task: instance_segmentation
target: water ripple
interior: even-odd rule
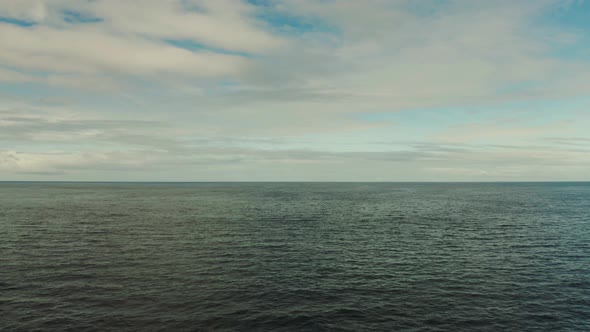
[[[467,331],[590,331],[590,184],[324,184],[318,183],[168,184],[0,183],[0,331]]]

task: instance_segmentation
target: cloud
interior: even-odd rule
[[[261,29],[249,18],[250,6],[234,1],[143,1],[139,11],[136,1],[112,1],[108,0],[71,2],[58,0],[36,1],[26,0],[2,2],[0,6],[0,14],[33,24],[10,24],[1,22],[0,42],[3,46],[0,52],[0,63],[11,68],[19,68],[19,73],[10,73],[10,80],[42,82],[73,87],[72,80],[78,79],[82,81],[91,76],[104,78],[106,73],[112,76],[131,75],[178,75],[192,77],[230,77],[238,75],[246,69],[251,61],[245,57],[218,52],[220,49],[235,50],[260,54],[281,46],[284,41]],[[184,39],[202,43],[203,48],[195,52],[168,44],[169,39]],[[203,9],[204,13],[188,10],[193,5]],[[89,24],[72,24],[72,17],[77,17],[77,23],[93,23]]]
[[[128,36],[141,36],[149,38],[174,39],[189,39],[220,48],[255,53],[262,53],[281,46],[283,41],[258,27],[257,23],[251,19],[254,7],[240,1],[222,0],[190,0],[176,1],[142,0],[138,7],[138,1],[128,0],[69,1],[63,0],[10,0],[0,3],[0,12],[7,16],[36,24],[50,26],[68,30],[80,28],[76,23],[94,23],[89,25],[101,32],[110,32],[122,39]]]
[[[30,20],[39,24],[29,28],[3,24],[1,62],[24,69],[87,74],[108,71],[119,73],[144,74],[166,73],[232,77],[248,84],[273,88],[278,83],[287,88],[306,88],[344,91],[348,94],[387,95],[396,99],[444,100],[451,98],[486,98],[499,83],[544,77],[561,64],[542,55],[558,32],[547,29],[537,32],[529,23],[541,9],[548,6],[548,1],[515,3],[499,2],[495,5],[474,6],[464,1],[453,1],[450,6],[433,6],[438,11],[431,15],[423,15],[408,9],[408,1],[337,1],[323,2],[309,1],[274,1],[270,15],[289,14],[302,20],[313,17],[335,27],[337,34],[320,30],[305,34],[307,38],[278,36],[265,22],[256,19],[262,8],[239,1],[169,1],[143,0],[139,11],[136,1],[21,1],[9,1],[0,6],[0,11],[21,19]],[[102,19],[94,24],[70,24],[64,21],[64,11]],[[191,40],[202,45],[201,51],[193,52],[167,44],[165,40]],[[265,55],[262,62],[216,52],[216,48]],[[450,74],[454,76],[453,84],[445,84]]]
[[[115,36],[91,30],[61,30],[44,27],[25,28],[13,26],[4,26],[0,39],[4,49],[0,53],[0,62],[15,67],[24,68],[30,71],[38,71],[83,74],[93,74],[105,72],[125,72],[133,74],[160,74],[172,73],[181,74],[186,73],[207,76],[226,75],[234,73],[246,65],[246,61],[238,57],[207,52],[196,54],[189,51],[162,44],[134,38],[123,39]]]
[[[436,137],[438,140],[446,142],[477,142],[493,140],[502,140],[506,139],[511,140],[527,139],[539,137],[545,135],[549,135],[553,133],[560,133],[566,131],[571,124],[565,121],[542,125],[531,124],[527,125],[517,124],[503,124],[475,123],[451,127],[446,132],[442,133]]]
[[[251,17],[254,11],[253,7],[239,1],[216,0],[198,1],[168,1],[150,0],[142,2],[143,10],[137,11],[137,1],[129,0],[109,0],[96,2],[90,7],[93,12],[109,21],[110,28],[120,33],[143,35],[165,39],[187,39],[197,41],[203,44],[222,49],[246,52],[256,54],[264,54],[282,46],[284,41],[262,29],[258,25]],[[201,10],[190,10],[192,6]]]
[[[259,2],[220,0],[82,0],[0,0],[0,86],[0,147],[2,151],[1,174],[61,174],[65,177],[91,177],[103,170],[127,176],[140,170],[165,178],[171,172],[192,179],[236,179],[229,174],[250,174],[252,179],[280,179],[292,173],[292,179],[320,179],[324,174],[331,179],[398,179],[481,178],[549,177],[562,167],[581,179],[586,162],[584,108],[574,111],[567,102],[589,94],[590,61],[565,55],[563,49],[588,49],[582,31],[547,21],[548,13],[558,12],[565,16],[583,3],[553,0],[495,1],[452,0],[448,1],[371,0],[359,1],[274,0]],[[519,122],[503,121],[518,110],[501,106],[521,102],[542,102],[552,99],[558,101]],[[547,116],[543,121],[534,120],[535,114],[570,114],[568,119]],[[383,113],[391,117],[372,120],[362,115]],[[68,99],[70,103],[47,103],[48,98]],[[425,116],[426,109],[446,116]],[[390,146],[373,142],[398,142]],[[481,112],[491,115],[482,121]],[[457,108],[467,110],[457,116]]]
[[[590,137],[549,137],[551,138],[546,138],[544,139],[546,142],[561,145],[565,145],[578,146],[585,147],[590,153]]]
[[[370,101],[375,107],[392,110],[524,98],[534,95],[548,94],[559,95],[580,93],[589,82],[583,73],[590,71],[586,63],[565,62],[550,55],[552,48],[563,43],[576,43],[576,32],[548,27],[539,28],[533,21],[546,11],[556,9],[560,1],[486,2],[452,1],[445,5],[428,2],[419,7],[406,0],[390,1],[269,1],[266,6],[256,6],[240,1],[171,1],[143,0],[139,11],[136,1],[99,0],[74,2],[58,0],[21,1],[0,3],[0,11],[16,18],[36,22],[32,28],[3,24],[0,40],[4,46],[0,56],[0,63],[23,70],[13,80],[24,79],[39,72],[54,75],[44,82],[73,87],[77,78],[88,83],[93,76],[102,79],[106,87],[122,74],[160,76],[164,90],[171,80],[194,86],[211,84],[190,79],[205,78],[231,79],[238,82],[240,89],[223,97],[229,100],[284,100],[329,99],[337,103],[344,96],[348,101],[337,106],[352,108]],[[268,17],[284,17],[284,23],[296,27],[299,22],[311,22],[318,27],[289,35],[281,35],[280,21],[268,21]],[[72,24],[64,21],[64,12],[101,19],[89,24]],[[188,50],[166,41],[193,41],[198,49]],[[506,91],[505,85],[519,85],[527,88]],[[262,56],[254,58],[224,51],[233,51]],[[37,75],[33,80],[44,81]],[[326,30],[322,24],[334,28]]]
[[[34,79],[24,74],[17,72],[4,69],[0,68],[0,82],[6,83],[7,82],[21,82],[34,81]]]
[[[149,166],[147,155],[138,154],[113,152],[98,152],[76,153],[55,152],[51,153],[31,153],[11,151],[0,151],[0,170],[12,173],[33,174],[49,174],[62,175],[71,170],[82,169],[87,171],[102,170],[121,171],[138,170]]]
[[[150,172],[165,172],[174,166],[195,181],[208,180],[202,174],[219,179],[235,178],[236,171],[242,170],[241,178],[253,181],[319,179],[341,181],[345,180],[371,181],[377,178],[388,181],[489,180],[539,180],[546,176],[567,175],[564,179],[581,177],[590,165],[587,153],[556,149],[505,148],[477,146],[457,150],[413,148],[399,151],[363,152],[345,152],[281,149],[262,149],[210,146],[192,146],[180,154],[157,150],[146,150],[67,152],[61,151],[34,153],[11,151],[0,151],[0,171],[16,174],[76,174],[84,178],[96,172],[114,172],[123,178],[140,174],[143,181],[149,179]],[[355,178],[350,178],[351,173],[356,173]],[[179,179],[175,173],[172,179]]]
[[[36,142],[66,142],[79,141],[81,139],[96,139],[106,135],[111,135],[117,132],[128,132],[130,127],[139,130],[146,128],[161,127],[162,125],[157,123],[146,121],[95,120],[76,120],[70,119],[50,120],[39,117],[13,115],[11,116],[0,116],[0,139],[6,142],[11,141],[16,141],[21,142],[25,141]]]

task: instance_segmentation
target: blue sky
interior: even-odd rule
[[[479,1],[475,0],[269,0],[259,1],[217,0],[19,0],[0,3],[0,180],[171,181],[521,181],[590,180],[590,1],[568,0]]]

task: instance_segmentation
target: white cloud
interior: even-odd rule
[[[93,12],[107,20],[109,24],[109,28],[120,33],[142,35],[162,38],[195,40],[210,46],[230,50],[262,54],[282,46],[284,42],[279,38],[261,29],[250,17],[253,11],[250,7],[239,1],[216,0],[198,1],[184,1],[185,6],[192,4],[203,9],[203,12],[186,11],[180,2],[174,1],[148,0],[142,2],[142,10],[137,11],[137,0],[104,0],[97,2],[90,7]]]
[[[33,80],[30,76],[17,72],[4,69],[0,68],[0,82],[22,82],[33,81]]]
[[[43,0],[5,0],[0,3],[0,12],[5,16],[27,21],[42,21],[46,19],[47,15],[47,1]],[[64,1],[53,1],[54,4],[59,4],[64,3]]]
[[[41,22],[40,26],[28,29],[2,24],[0,59],[1,64],[27,70],[81,74],[80,80],[108,72],[119,77],[124,74],[143,75],[170,74],[178,81],[193,77],[222,77],[252,88],[254,98],[264,98],[265,94],[257,97],[255,91],[291,90],[338,91],[335,100],[341,95],[360,97],[357,103],[366,103],[366,98],[373,98],[375,106],[391,110],[515,98],[549,93],[553,95],[582,93],[588,82],[586,72],[590,71],[588,64],[561,60],[548,55],[556,43],[576,43],[576,32],[547,27],[539,29],[534,20],[544,11],[555,9],[563,2],[554,0],[512,2],[452,1],[446,6],[426,1],[419,10],[407,8],[417,4],[410,1],[353,1],[347,0],[323,2],[304,0],[271,2],[273,13],[323,21],[337,32],[318,31],[297,35],[279,37],[262,21],[254,19],[261,9],[241,1],[103,0],[92,1],[38,0],[13,1],[0,3],[0,11],[18,18]],[[97,23],[72,25],[62,22],[64,9],[105,20]],[[193,40],[204,45],[205,49],[194,53],[165,43],[163,39]],[[506,85],[520,82],[539,83],[521,91],[499,95],[497,91]],[[252,59],[208,51],[206,47],[259,54],[264,57]],[[52,83],[70,86],[75,77],[55,77]],[[435,13],[419,13],[430,6]],[[202,81],[188,83],[199,85]]]
[[[88,74],[107,72],[124,72],[136,74],[186,73],[190,74],[210,76],[236,74],[246,65],[246,61],[240,57],[218,54],[207,52],[195,53],[163,44],[132,38],[125,39],[90,29],[64,30],[45,27],[27,28],[5,25],[0,36],[0,42],[3,46],[0,56],[0,60],[3,64],[28,70],[40,70],[50,72],[57,72]]]
[[[98,152],[76,153],[59,152],[39,153],[26,153],[14,151],[0,151],[0,171],[15,173],[19,173],[64,174],[69,171],[77,169],[96,170],[135,170],[140,169],[149,165],[149,157],[141,154],[113,152]]]
[[[497,126],[455,124],[414,135],[428,143],[481,144],[460,150],[426,149],[406,144],[393,151],[372,151],[366,140],[402,139],[429,119],[417,120],[410,129],[389,120],[367,121],[360,114],[501,103],[509,101],[580,96],[590,92],[590,64],[586,61],[561,58],[554,53],[562,47],[581,45],[581,33],[558,26],[540,25],[538,18],[548,11],[576,5],[557,0],[493,1],[453,0],[442,4],[437,1],[320,1],[310,0],[274,1],[262,8],[241,1],[219,0],[106,0],[84,1],[52,0],[0,0],[2,16],[39,23],[29,28],[0,22],[0,84],[25,83],[0,96],[0,108],[14,113],[0,113],[0,144],[4,174],[35,172],[95,172],[101,169],[175,169],[180,174],[192,174],[194,164],[202,179],[223,177],[222,171],[234,167],[276,179],[289,173],[288,164],[303,165],[296,178],[316,178],[338,167],[333,179],[344,179],[365,167],[380,178],[393,180],[406,177],[429,179],[442,175],[496,178],[526,176],[527,164],[535,163],[535,175],[549,174],[561,165],[579,177],[588,161],[583,152],[567,150],[560,146],[545,146],[545,153],[533,146],[545,136],[586,135],[558,120],[547,124],[526,123]],[[59,92],[77,100],[74,105],[53,107],[43,104],[14,106],[4,97],[32,86],[43,95]],[[82,17],[101,19],[94,23],[74,24],[63,21],[66,10],[81,13]],[[167,39],[193,41],[199,50],[190,51],[167,43]],[[361,136],[364,140],[354,148],[337,148],[321,140],[328,137],[341,147]],[[272,147],[256,142],[266,139],[283,142]],[[275,22],[265,22],[260,15],[277,15]],[[220,170],[204,170],[205,165],[215,165]],[[498,145],[519,145],[518,151]],[[299,138],[306,138],[308,143],[297,143]]]

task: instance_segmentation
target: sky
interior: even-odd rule
[[[590,0],[66,0],[0,0],[0,181],[474,181],[590,181]]]

